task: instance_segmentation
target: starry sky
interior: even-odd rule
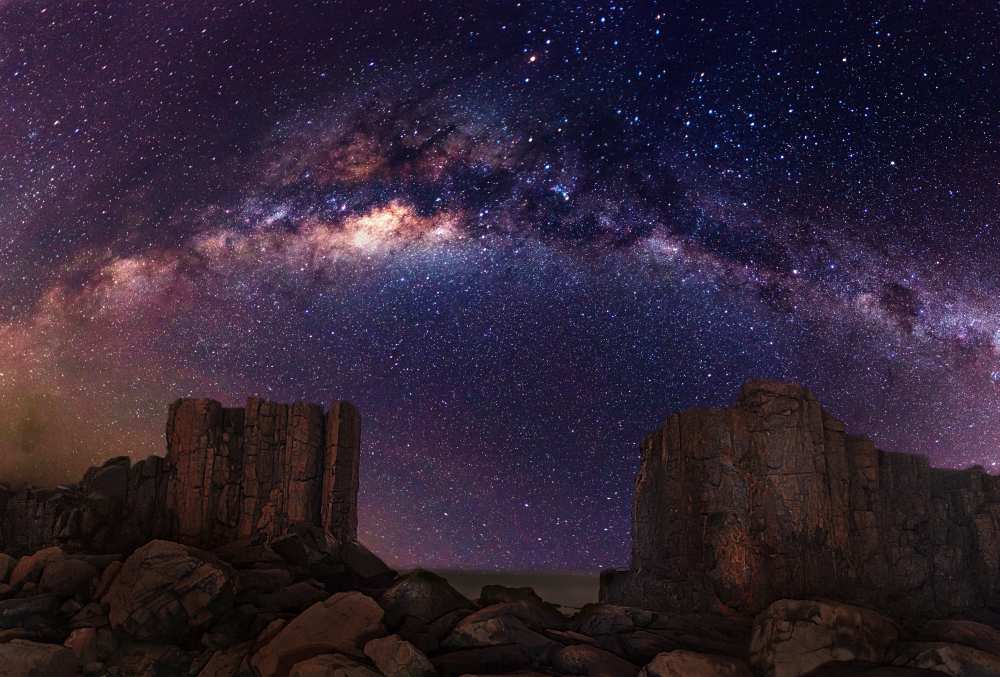
[[[1000,464],[1000,6],[990,2],[807,3],[795,2],[338,1],[0,0],[0,472],[12,481],[67,482],[93,462],[113,455],[162,453],[166,403],[180,396],[209,396],[233,405],[253,394],[284,401],[351,399],[364,413],[361,538],[391,562],[454,568],[584,570],[627,563],[631,495],[640,439],[674,410],[728,404],[748,377],[772,377],[806,383],[834,414],[887,449],[927,454],[939,466]]]

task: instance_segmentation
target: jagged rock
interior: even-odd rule
[[[111,626],[141,640],[183,640],[195,630],[204,628],[231,608],[235,590],[235,576],[230,567],[206,553],[187,546],[166,541],[153,541],[135,552],[126,562],[103,601],[108,605]]]
[[[412,644],[404,640],[397,635],[393,635],[388,637],[371,640],[364,646],[364,652],[372,661],[381,673],[387,677],[431,677],[437,673],[434,666],[424,654]]]
[[[889,649],[899,636],[899,629],[892,621],[872,611],[854,606],[811,601],[781,600],[773,604],[755,619],[751,647],[751,663],[758,672],[769,677],[798,677],[830,662],[866,661],[879,664],[887,658]]]
[[[325,601],[316,604],[291,621],[253,655],[251,664],[258,674],[285,677],[296,663],[316,655],[327,653],[339,653],[354,657],[363,657],[363,647],[370,640],[385,635],[385,629],[382,623],[384,613],[375,601],[360,593],[337,593]]]
[[[504,645],[455,651],[431,658],[432,662],[438,672],[451,677],[475,673],[496,674],[517,671],[532,665],[533,661],[530,655],[521,647],[517,645]]]
[[[289,677],[380,677],[378,673],[363,665],[345,656],[334,654],[324,654],[296,664],[289,673]]]
[[[705,654],[682,650],[676,650],[659,654],[639,672],[639,677],[752,677],[749,666],[741,661],[725,656]]]
[[[561,649],[552,656],[552,666],[560,673],[570,675],[582,675],[588,677],[635,677],[638,672],[639,668],[610,652],[588,645],[573,645]]]
[[[98,575],[97,569],[86,561],[79,559],[64,559],[45,564],[39,585],[39,589],[44,593],[51,593],[66,597],[89,591],[92,582]]]
[[[920,630],[920,640],[930,642],[962,644],[1000,657],[1000,631],[985,624],[967,620],[938,620],[926,623]]]
[[[898,646],[893,664],[913,668],[929,670],[955,677],[989,677],[1000,675],[1000,657],[968,646],[957,644],[913,642]]]
[[[807,389],[791,384],[757,381],[746,384],[736,405],[728,409],[694,410],[672,415],[660,429],[646,438],[634,498],[632,566],[630,572],[611,572],[602,576],[602,600],[671,611],[715,611],[723,608],[753,615],[780,598],[833,598],[882,610],[892,615],[922,620],[997,603],[1000,583],[1000,479],[977,469],[962,471],[931,469],[926,458],[878,451],[870,440],[845,434],[843,424],[827,414]]]
[[[0,645],[0,666],[2,666],[3,674],[20,677],[75,677],[82,666],[72,651],[62,646],[38,643],[22,640],[14,640]]]

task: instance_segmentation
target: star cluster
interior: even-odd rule
[[[804,3],[354,2],[251,0],[209,3],[6,0],[0,8],[0,469],[15,481],[64,481],[103,456],[161,452],[164,405],[177,396],[355,401],[363,413],[362,539],[397,564],[512,569],[591,569],[627,562],[631,491],[641,437],[674,409],[725,404],[746,378],[762,376],[802,381],[853,429],[872,435],[884,448],[927,454],[938,465],[1000,464],[1000,126],[997,100],[1000,9],[985,2],[946,8],[916,3],[810,7]]]

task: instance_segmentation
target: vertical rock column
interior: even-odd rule
[[[299,522],[319,523],[322,502],[320,493],[323,481],[324,419],[322,410],[318,405],[302,403],[287,405],[251,399],[246,408],[246,459],[243,478],[243,505],[239,525],[239,537],[261,537],[268,539],[284,533],[289,525]]]
[[[357,539],[357,498],[359,483],[360,445],[360,419],[356,408],[347,401],[334,402],[326,418],[325,465],[322,492],[322,526],[338,539],[344,541]]]
[[[243,410],[226,410],[215,400],[178,400],[171,406],[167,427],[167,463],[169,467],[166,507],[178,540],[195,545],[212,544],[232,539],[237,524],[234,509],[238,502],[243,464]]]

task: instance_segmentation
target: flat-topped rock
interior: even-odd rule
[[[114,458],[89,470],[79,484],[50,489],[24,488],[16,490],[0,485],[0,551],[12,555],[32,553],[55,544],[94,553],[126,553],[157,537],[209,549],[242,539],[268,540],[285,534],[293,524],[310,524],[321,528],[343,544],[357,539],[357,499],[360,446],[360,425],[357,410],[347,402],[334,402],[327,410],[310,403],[282,404],[251,398],[245,408],[226,408],[212,399],[181,399],[170,406],[166,430],[166,454],[134,463],[127,457]]]
[[[632,566],[628,572],[606,572],[602,579],[602,599],[614,603],[680,611],[716,611],[755,614],[780,598],[831,598],[867,606],[906,618],[946,617],[953,612],[996,604],[1000,587],[1000,481],[979,469],[960,471],[931,468],[925,457],[880,451],[869,439],[848,434],[843,424],[828,413],[805,387],[773,381],[752,381],[744,385],[734,406],[721,409],[696,409],[675,414],[644,440],[634,500]]]

